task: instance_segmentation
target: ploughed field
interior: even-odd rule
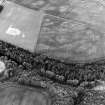
[[[8,0],[14,2],[25,7],[33,9],[37,11],[43,11],[44,15],[41,25],[37,43],[35,49],[34,53],[29,52],[29,51],[14,45],[1,40],[0,43],[0,104],[3,105],[104,105],[105,103],[105,43],[105,30],[104,32],[105,26],[105,21],[104,17],[105,13],[104,0],[45,0]]]
[[[103,58],[105,55],[105,41],[104,43],[105,37],[105,13],[104,15],[105,8],[105,4],[104,0],[78,0],[29,0],[10,0],[8,1],[13,1],[18,4],[22,5],[22,6],[30,8],[36,11],[42,11],[44,15],[41,24],[40,29],[39,36],[37,39],[37,44],[35,44],[36,48],[35,51],[40,52],[48,56],[53,57],[64,60],[65,62],[76,61],[81,62],[79,61],[84,62],[100,58]],[[39,21],[40,23],[40,18]]]

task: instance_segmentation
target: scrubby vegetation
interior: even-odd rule
[[[23,68],[23,71],[21,72],[25,72],[24,71],[28,73],[28,75],[30,74],[29,71],[34,72],[36,73],[36,71],[39,75],[47,77],[55,81],[57,81],[61,83],[68,83],[68,84],[79,81],[77,84],[82,82],[85,81],[103,80],[105,80],[105,60],[93,61],[95,62],[80,64],[82,63],[68,63],[68,64],[52,58],[46,56],[41,54],[36,54],[38,53],[33,54],[28,51],[26,51],[20,48],[14,46],[10,44],[4,43],[6,42],[1,41],[0,44],[0,55],[3,56],[7,56],[7,57],[15,62],[20,66],[20,64]],[[71,81],[72,80],[74,81]]]
[[[7,43],[2,41],[0,41],[0,61],[4,62],[6,66],[6,72],[3,72],[1,76],[0,77],[0,81],[2,82],[6,81],[9,82],[13,82],[18,83],[24,85],[35,87],[37,86],[42,88],[47,86],[47,84],[52,83],[50,84],[56,83],[60,84],[57,86],[61,87],[62,84],[66,86],[72,87],[76,88],[78,95],[74,97],[73,96],[69,96],[71,97],[70,100],[72,104],[77,105],[82,104],[81,102],[82,98],[84,100],[85,94],[86,93],[84,90],[85,88],[91,89],[92,88],[96,85],[95,82],[95,81],[100,80],[104,81],[105,79],[105,60],[100,59],[100,60],[88,63],[68,63],[68,64],[59,60],[54,59],[50,57],[40,54],[37,53],[33,54],[28,51],[22,49]],[[61,105],[66,105],[65,103],[67,98],[65,98],[65,101],[62,101],[63,100],[62,97],[60,102],[59,100],[55,102],[61,103]],[[73,91],[75,90],[71,90],[71,94]],[[68,103],[70,103],[69,101],[68,99]],[[83,91],[81,91],[82,89],[83,89]],[[82,93],[82,97],[81,95]]]

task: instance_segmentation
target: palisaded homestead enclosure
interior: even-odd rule
[[[1,0],[0,9],[0,64],[0,105],[105,105],[105,0],[6,0]]]

